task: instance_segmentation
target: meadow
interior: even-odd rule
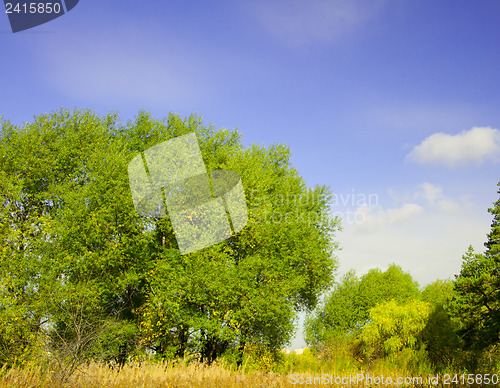
[[[163,361],[155,362],[151,360],[140,363],[128,363],[122,368],[113,368],[102,363],[90,363],[80,367],[66,382],[61,382],[57,368],[48,368],[33,364],[20,368],[2,369],[0,379],[0,388],[21,387],[54,388],[58,387],[77,388],[87,388],[104,387],[108,388],[129,387],[152,387],[156,388],[185,387],[213,387],[236,388],[318,386],[347,387],[436,387],[489,386],[485,384],[461,384],[460,379],[452,384],[452,375],[447,380],[447,375],[425,374],[415,375],[408,371],[396,369],[387,364],[380,364],[370,371],[359,369],[335,369],[336,365],[323,363],[306,350],[304,355],[285,354],[280,365],[270,370],[253,363],[250,357],[240,370],[224,362],[215,362],[209,365],[183,360]],[[498,386],[490,383],[491,387]]]

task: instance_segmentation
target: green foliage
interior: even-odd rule
[[[169,125],[174,127],[184,125],[184,129],[173,130],[178,135],[196,130],[207,168],[212,169],[227,169],[237,172],[242,178],[249,211],[248,225],[237,235],[215,246],[183,256],[179,255],[172,240],[168,240],[158,249],[147,276],[148,298],[140,310],[142,315],[141,329],[150,345],[160,353],[175,348],[177,356],[190,352],[198,352],[200,359],[210,362],[227,349],[233,347],[244,348],[245,344],[257,344],[270,349],[280,349],[292,335],[297,311],[315,306],[318,294],[330,284],[333,265],[332,253],[335,246],[330,237],[337,227],[337,220],[327,218],[327,206],[330,194],[326,188],[320,187],[310,190],[290,165],[290,151],[281,145],[268,148],[254,146],[244,150],[236,132],[225,131],[213,132],[212,128],[201,128],[198,121],[191,123],[195,128],[186,128],[187,124],[170,118]],[[170,227],[166,218],[166,227],[160,232],[165,236]],[[303,216],[315,216],[311,221]],[[147,120],[142,117],[141,126]]]
[[[19,343],[34,344],[42,341],[64,360],[94,357],[122,362],[141,349],[148,348],[161,356],[182,356],[189,354],[209,363],[229,349],[241,350],[252,344],[272,353],[281,348],[291,337],[298,311],[313,308],[320,293],[330,287],[335,261],[333,254],[337,244],[332,239],[339,222],[328,215],[329,189],[321,186],[309,189],[290,163],[290,151],[284,145],[243,147],[240,133],[228,130],[216,131],[194,115],[184,119],[172,114],[165,120],[154,120],[148,112],[140,112],[134,120],[122,126],[116,115],[99,116],[89,111],[61,111],[41,116],[19,128],[5,121],[1,123],[0,158],[0,319],[4,322],[23,322],[3,325],[0,340],[2,362],[6,363],[26,351]],[[195,131],[208,170],[233,170],[241,176],[249,210],[248,226],[236,235],[218,244],[187,255],[180,255],[170,219],[150,219],[138,215],[133,206],[127,173],[127,165],[137,154],[159,143]],[[74,344],[79,350],[66,357],[64,352]],[[75,345],[78,338],[89,338],[87,342]]]
[[[359,299],[359,280],[356,276],[354,271],[351,270],[343,277],[341,282],[336,284],[334,290],[326,299],[322,306],[318,310],[315,317],[308,316],[305,323],[305,333],[306,341],[312,344],[331,343],[351,333],[356,329],[362,318],[363,314]]]
[[[484,244],[487,249],[485,255],[490,258],[493,258],[497,264],[500,260],[500,198],[494,203],[494,207],[488,209],[488,212],[493,216],[493,220],[491,226],[491,232],[487,235],[488,241]],[[496,193],[500,194],[500,188]],[[497,185],[500,187],[500,181]]]
[[[27,306],[21,303],[17,303],[7,291],[5,283],[0,284],[0,365],[5,365],[11,368],[15,364],[24,364],[37,354],[37,340],[36,335],[31,324],[30,312]]]
[[[482,349],[498,344],[500,340],[500,199],[488,211],[493,215],[493,219],[488,239],[485,245],[487,249],[484,254],[476,254],[471,246],[463,258],[461,272],[456,278],[454,290],[454,295],[450,308],[460,318],[461,324],[460,334],[464,341],[466,349]]]
[[[427,355],[423,349],[422,333],[427,323],[432,304],[420,300],[422,296],[417,284],[409,274],[404,272],[399,266],[392,265],[384,272],[379,269],[373,269],[359,279],[352,270],[346,274],[312,316],[307,317],[305,325],[306,341],[311,344],[321,359],[341,370],[354,370],[366,367],[384,367],[385,360],[397,364],[402,368],[414,368],[414,370],[427,370],[428,361]],[[430,297],[432,293],[431,286],[425,294]]]
[[[449,280],[441,280],[439,279],[427,285],[423,290],[421,294],[421,299],[426,302],[430,303],[434,307],[444,306],[449,301],[453,294],[453,281]]]
[[[466,349],[484,349],[499,342],[500,322],[500,304],[498,283],[499,273],[499,268],[494,256],[475,253],[471,246],[463,258],[462,268],[454,283],[454,295],[449,307],[451,312],[459,318],[460,322],[459,334],[463,340]]]
[[[327,364],[320,359],[311,349],[307,348],[306,347],[300,355],[295,352],[284,354],[282,362],[275,370],[281,373],[288,374],[294,372],[308,372],[321,373],[328,368]]]
[[[330,190],[322,185],[310,189],[291,164],[290,150],[284,145],[244,147],[238,130],[216,130],[194,115],[184,119],[172,114],[160,121],[141,111],[134,120],[122,125],[114,113],[101,117],[89,111],[61,111],[35,117],[34,121],[19,127],[0,120],[0,364],[10,366],[36,359],[58,362],[61,382],[83,362],[92,358],[121,364],[152,351],[159,358],[188,357],[211,363],[223,354],[239,367],[246,361],[248,368],[287,370],[332,366],[343,371],[390,365],[423,373],[429,370],[494,370],[499,367],[500,297],[500,198],[489,211],[494,216],[483,255],[470,250],[464,255],[462,269],[455,281],[436,281],[420,292],[417,283],[396,264],[384,271],[373,269],[359,279],[353,271],[346,274],[306,320],[305,334],[313,353],[284,356],[280,351],[292,336],[298,312],[314,310],[320,295],[332,287],[339,220],[329,215]],[[234,170],[242,179],[248,210],[248,225],[224,242],[181,256],[170,218],[153,219],[137,215],[132,201],[127,172],[128,163],[141,152],[161,142],[195,132],[207,170]]]
[[[362,277],[359,287],[359,302],[363,314],[362,318],[368,318],[369,310],[378,304],[385,301],[394,300],[401,303],[419,298],[419,285],[413,279],[409,273],[405,273],[399,266],[393,264],[384,272],[377,268],[371,270]]]
[[[460,340],[456,332],[458,323],[456,319],[452,319],[445,309],[453,295],[453,289],[454,283],[450,280],[438,280],[426,286],[422,293],[422,300],[430,303],[432,309],[425,327],[422,333],[423,341],[430,361],[436,371],[442,372],[446,370],[450,370],[454,365],[461,365],[463,358]]]
[[[407,302],[403,305],[397,303],[394,299],[390,301],[378,304],[369,311],[370,321],[363,329],[360,335],[361,341],[368,346],[366,353],[369,357],[373,356],[377,357],[396,354],[405,348],[416,349],[418,338],[425,326],[430,312],[430,304],[426,302],[415,300]]]
[[[398,266],[393,264],[384,273],[379,269],[372,269],[359,280],[352,270],[344,276],[341,282],[336,284],[333,290],[325,299],[324,303],[316,310],[315,315],[308,317],[305,325],[306,341],[310,344],[317,346],[325,346],[333,342],[342,342],[344,337],[354,337],[359,333],[359,329],[364,326],[369,319],[369,311],[378,304],[393,299],[402,303],[419,297],[418,283],[413,280],[410,274],[406,273]]]

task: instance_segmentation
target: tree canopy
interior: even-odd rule
[[[406,273],[398,266],[393,264],[384,272],[377,268],[370,270],[359,280],[353,271],[348,272],[339,283],[335,284],[333,291],[327,296],[322,304],[316,311],[314,315],[310,315],[306,321],[306,340],[312,344],[326,342],[330,339],[358,333],[361,328],[370,320],[370,310],[380,303],[392,300],[403,303],[410,300],[417,299],[419,295],[418,283],[413,280],[410,274]]]
[[[340,221],[328,215],[328,204],[332,197],[329,188],[322,186],[308,188],[290,161],[290,150],[284,145],[244,147],[237,130],[216,130],[194,115],[184,119],[172,114],[162,120],[153,119],[148,112],[140,112],[134,120],[122,125],[117,114],[100,116],[90,111],[60,111],[35,117],[34,121],[20,127],[1,121],[0,157],[0,320],[14,322],[0,332],[1,363],[11,361],[20,353],[11,341],[36,349],[47,337],[54,341],[68,335],[75,314],[96,324],[88,329],[97,332],[86,352],[95,356],[122,358],[147,348],[161,356],[183,355],[187,352],[207,363],[227,351],[257,346],[278,350],[291,339],[298,311],[314,308],[320,294],[330,286],[336,265],[334,236]],[[127,173],[128,163],[138,154],[159,143],[192,132],[196,134],[207,170],[232,170],[242,178],[248,210],[248,224],[243,230],[221,243],[184,255],[180,254],[169,217],[155,218],[141,216],[134,210]]]

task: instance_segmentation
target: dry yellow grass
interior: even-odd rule
[[[268,372],[252,372],[244,373],[233,371],[216,364],[208,367],[200,364],[192,364],[188,365],[167,363],[163,364],[144,363],[140,366],[128,365],[118,371],[99,364],[91,364],[74,374],[66,384],[62,385],[53,380],[57,375],[43,372],[37,367],[3,371],[0,381],[0,388],[25,387],[50,388],[54,387],[81,388],[116,388],[120,387],[149,388],[191,387],[195,388],[208,387],[239,388],[258,388],[314,386],[351,387],[388,386],[381,384],[358,384],[352,385],[338,384],[307,384],[292,383],[291,375],[304,377],[320,376],[320,374],[293,373],[279,374]],[[429,385],[410,385],[401,385],[407,387],[419,386],[421,387]],[[345,374],[338,374],[333,373],[334,376],[345,376]],[[396,383],[390,387],[398,387]],[[396,376],[391,376],[395,380]]]
[[[64,386],[70,388],[104,387],[108,388],[123,387],[150,387],[154,388],[189,387],[287,387],[287,376],[270,373],[263,373],[255,372],[247,374],[242,374],[214,365],[208,367],[200,364],[182,365],[175,366],[171,364],[144,364],[140,367],[134,366],[126,366],[119,371],[97,364],[92,364],[73,375]],[[39,368],[17,370],[9,370],[0,380],[0,387],[31,387],[49,388],[61,386],[57,381],[53,381],[50,375],[44,375]],[[56,378],[55,374],[51,376]]]

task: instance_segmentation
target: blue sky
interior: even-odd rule
[[[117,110],[125,123],[143,108],[160,118],[172,112],[185,116],[196,112],[217,127],[239,128],[245,144],[286,144],[292,149],[293,163],[309,185],[328,184],[338,197],[332,212],[344,217],[344,229],[337,237],[344,249],[338,253],[340,274],[354,267],[361,275],[370,268],[397,262],[423,285],[439,278],[450,278],[460,270],[461,257],[470,243],[480,251],[492,218],[486,211],[497,198],[500,154],[500,56],[499,1],[374,1],[280,0],[189,2],[153,1],[82,1],[69,13],[44,25],[13,35],[6,15],[0,18],[1,80],[0,115],[16,124],[33,120],[33,115],[63,108],[90,108],[102,114]]]

